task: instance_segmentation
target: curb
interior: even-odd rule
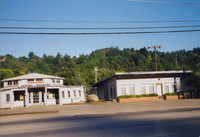
[[[0,114],[0,116],[9,116],[22,115],[36,114],[40,114],[51,113],[59,113],[58,109],[57,111],[48,111],[34,112],[30,112],[20,113],[16,113],[4,114]]]

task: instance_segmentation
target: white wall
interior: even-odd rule
[[[121,88],[122,86],[125,87],[126,91],[126,95],[130,95],[130,88],[129,90],[130,86],[130,85],[134,85],[135,87],[135,95],[139,95],[142,94],[142,87],[143,85],[146,90],[146,94],[149,94],[149,85],[153,85],[154,93],[156,93],[156,85],[157,83],[161,83],[162,84],[163,94],[165,94],[165,90],[164,85],[168,85],[169,87],[169,91],[170,93],[174,92],[173,85],[174,87],[174,78],[147,78],[145,79],[125,79],[117,80],[117,90],[118,96],[122,95],[122,88]],[[180,78],[176,78],[178,88],[177,89],[179,92],[180,88]]]
[[[61,98],[60,97],[61,104],[67,104],[75,102],[86,101],[86,95],[83,87],[69,87],[65,88],[60,88]],[[64,99],[62,93],[64,90]],[[74,96],[74,90],[76,94],[76,97]],[[79,96],[79,91],[81,92],[81,96]],[[68,90],[70,93],[70,98],[68,92]]]
[[[14,99],[11,93],[11,90],[6,90],[8,91],[0,91],[0,108],[11,108],[12,107],[11,103],[12,103]],[[9,94],[10,96],[10,100],[8,103],[6,100],[6,94]],[[12,101],[12,99],[13,99],[13,100]]]

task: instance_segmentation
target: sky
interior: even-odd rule
[[[200,1],[198,0],[156,0],[152,1],[148,0],[82,0],[0,0],[0,19],[38,20],[43,20],[56,21],[58,22],[28,21],[16,21],[0,20],[0,27],[32,27],[55,28],[108,28],[139,27],[150,27],[173,26],[187,26],[200,25]],[[200,47],[200,31],[196,32],[162,33],[150,34],[152,33],[144,34],[102,35],[31,35],[23,34],[25,35],[11,34],[0,34],[0,55],[10,54],[16,57],[23,56],[28,56],[28,52],[33,52],[38,56],[42,57],[44,53],[48,55],[55,55],[59,52],[63,55],[67,54],[71,56],[78,56],[81,54],[89,54],[95,50],[113,46],[114,47],[118,46],[120,49],[127,48],[132,48],[139,49],[145,47],[156,45],[162,45],[163,48],[158,51],[170,52],[184,49],[188,50],[192,50],[193,48]],[[35,29],[33,30],[7,29],[0,28],[0,32],[31,32],[56,33],[63,32],[68,33],[75,32],[73,33],[88,32],[119,32],[164,31],[200,29],[200,27],[191,27],[189,28],[164,28],[144,29],[106,30],[102,29],[98,30],[46,30]],[[195,22],[122,22],[125,21],[179,21],[181,20],[199,20]],[[65,21],[106,21],[104,22],[63,22]],[[185,3],[183,2],[192,2],[197,4]],[[121,22],[108,22],[110,21],[123,21]],[[172,1],[178,3],[167,3]]]

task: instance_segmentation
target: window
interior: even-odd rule
[[[134,85],[130,85],[129,89],[130,91],[130,95],[135,95],[135,86]]]
[[[126,88],[127,87],[123,86],[121,88],[121,95],[126,95]]]
[[[36,81],[42,81],[42,79],[36,79]]]
[[[74,97],[76,97],[76,91],[74,89]]]
[[[63,90],[62,93],[62,98],[65,98],[65,95]]]
[[[174,91],[175,85],[173,84],[171,84],[172,90],[173,93]]]
[[[52,79],[52,82],[55,83],[55,79]]]
[[[28,79],[28,81],[34,81],[34,79]]]
[[[8,81],[8,85],[12,85],[12,81]]]
[[[146,87],[147,86],[143,85],[141,87],[141,94],[146,94]]]
[[[169,86],[168,85],[164,85],[164,89],[165,91],[163,92],[168,93],[169,93]]]
[[[55,99],[55,93],[49,92],[47,94],[47,98],[50,99]]]
[[[69,90],[68,92],[68,97],[70,98],[71,97],[70,92]]]
[[[60,80],[58,78],[57,83],[60,83]]]
[[[10,94],[6,94],[6,101],[9,102],[10,102]]]
[[[79,95],[81,98],[81,90],[79,90]]]
[[[154,92],[154,86],[153,85],[149,85],[149,94],[153,94]]]
[[[14,85],[17,85],[18,83],[17,79],[15,82],[14,80]]]

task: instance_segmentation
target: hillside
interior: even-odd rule
[[[73,85],[78,85],[80,84],[85,85],[88,87],[94,84],[94,67],[98,65],[98,80],[110,75],[115,72],[123,72],[146,71],[155,71],[155,61],[154,52],[146,49],[147,48],[142,48],[138,50],[126,48],[121,50],[117,47],[111,47],[109,48],[100,49],[94,51],[88,55],[84,55],[82,54],[77,57],[76,56],[72,57],[66,54],[62,56],[59,52],[56,56],[48,55],[44,54],[43,57],[39,57],[32,52],[28,53],[28,58],[24,56],[22,57],[16,58],[11,55],[2,56],[0,57],[1,65],[1,80],[5,78],[16,76],[33,72],[35,72],[65,77],[64,84]],[[193,70],[196,72],[198,72],[200,64],[200,48],[195,48],[192,50],[183,50],[172,52],[157,52],[158,62],[158,71],[167,70]],[[177,69],[176,66],[176,56],[177,58]]]

